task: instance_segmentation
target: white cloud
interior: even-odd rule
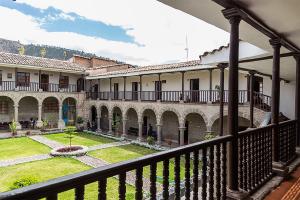
[[[0,8],[0,17],[10,20],[5,22],[0,20],[1,27],[9,27],[4,29],[0,30],[0,37],[30,42],[74,48],[95,53],[98,55],[107,56],[134,64],[150,64],[163,63],[176,60],[181,61],[185,60],[185,43],[186,35],[188,36],[189,54],[190,59],[198,59],[198,55],[204,52],[225,44],[228,42],[228,34],[221,30],[200,20],[153,0],[72,0],[72,3],[66,0],[18,0],[18,2],[23,2],[29,4],[34,7],[45,9],[51,6],[62,10],[66,13],[73,12],[84,17],[102,22],[111,25],[121,26],[126,29],[127,34],[132,36],[136,42],[143,45],[143,46],[128,43],[111,41],[100,38],[89,37],[77,34],[64,32],[56,33],[49,33],[39,27],[39,25],[34,19],[16,11]],[[7,33],[15,31],[15,26],[21,26],[23,30],[13,33]],[[14,24],[13,28],[8,25]]]

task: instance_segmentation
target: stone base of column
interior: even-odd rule
[[[122,101],[126,101],[126,99],[122,99]]]
[[[43,126],[43,122],[40,120],[36,122],[36,127],[38,128],[42,128]]]
[[[213,105],[212,101],[208,101],[207,104],[211,105],[212,103]]]
[[[16,128],[17,130],[21,130],[22,128],[21,124],[18,122],[16,122]]]
[[[140,142],[143,142],[143,138],[139,137],[138,138],[137,140]]]
[[[102,131],[99,127],[96,131],[98,133],[102,133]]]
[[[179,103],[183,104],[184,102],[184,100],[180,100]]]
[[[156,100],[157,103],[160,103],[162,101],[160,100]]]
[[[272,162],[272,171],[275,173],[279,176],[283,177],[287,177],[287,176],[289,172],[289,170],[287,166],[282,163],[278,162]]]
[[[59,129],[63,130],[65,127],[65,122],[63,120],[59,120],[58,123],[58,129]]]
[[[39,92],[43,92],[43,89],[39,88],[38,92],[39,90]]]
[[[244,200],[249,199],[249,194],[245,192],[240,191],[236,191],[228,189],[227,190],[227,199],[230,200]]]

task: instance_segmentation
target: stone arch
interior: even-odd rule
[[[123,115],[124,111],[122,110],[122,106],[118,104],[115,104],[111,106],[111,112],[110,112],[111,114],[113,127],[112,128],[115,133],[119,135],[120,134],[122,134],[123,124]]]
[[[142,109],[139,110],[139,115],[140,119],[142,119],[145,111],[148,110],[152,110],[154,112],[156,119],[156,121],[157,125],[159,121],[158,116],[159,115],[157,110],[156,107],[150,104],[148,104],[144,106],[143,105]]]
[[[46,97],[42,99],[41,100],[38,96],[30,94],[28,94],[24,95],[19,96],[16,101],[15,101],[18,105],[19,103],[23,98],[27,97],[31,97],[35,99],[38,103],[38,105],[42,103],[44,99],[48,98]]]
[[[109,121],[110,115],[109,111],[110,109],[108,105],[109,104],[101,103],[99,106],[100,114],[99,112],[100,118],[100,129],[103,131],[109,131]]]
[[[30,96],[24,96],[18,100],[18,120],[23,128],[30,128],[32,125],[32,121],[35,120],[37,121],[38,119],[39,101],[36,97],[32,96],[28,95]]]
[[[140,122],[142,118],[141,117],[139,114],[141,112],[139,110],[135,105],[131,104],[125,107],[123,116],[126,117],[125,119],[127,119],[127,116],[129,110],[131,109],[135,110],[135,111],[137,115],[138,122]]]
[[[3,112],[0,115],[0,119],[1,129],[5,130],[9,129],[9,124],[14,118],[14,107],[16,104],[13,97],[10,95],[1,95],[0,98],[0,102],[3,108]]]
[[[60,97],[55,94],[50,94],[52,95],[46,96],[41,97],[40,101],[43,103],[45,100],[46,99],[51,98],[55,98],[58,102],[60,104],[62,102]]]
[[[73,97],[67,97],[63,99],[62,104],[62,119],[64,120],[65,124],[71,125],[75,125],[77,113],[77,102],[75,98]]]
[[[200,115],[203,119],[205,123],[205,124],[207,128],[208,123],[208,119],[204,112],[202,110],[198,109],[188,108],[190,109],[186,109],[183,113],[183,120],[185,121],[187,116],[192,113],[196,113]]]
[[[207,124],[205,121],[205,120],[202,115],[198,112],[186,112],[184,118],[184,128],[185,126],[183,140],[184,144],[194,143],[195,142],[202,141],[207,131]]]
[[[138,111],[133,107],[131,106],[126,108],[126,112],[123,117],[126,121],[123,120],[123,122],[125,126],[125,133],[122,134],[127,134],[127,133],[132,135],[137,136],[138,132],[140,119],[139,118]]]
[[[179,122],[179,124],[183,123],[183,119],[182,116],[178,110],[173,107],[165,107],[163,108],[159,111],[159,112],[157,116],[158,120],[158,124],[161,124],[162,126],[162,119],[163,113],[167,112],[168,111],[172,112],[176,114]]]
[[[111,104],[110,108],[110,112],[111,114],[116,107],[120,109],[123,115],[124,112],[123,107],[121,104],[117,103],[112,103],[114,104]]]
[[[90,104],[89,111],[90,115],[89,113],[90,126],[90,129],[94,131],[97,129],[97,123],[98,113],[97,106],[93,104],[91,106]]]
[[[74,96],[64,96],[61,101],[63,102],[67,99],[69,98],[74,100],[76,105],[77,105],[78,101],[77,100]]]
[[[50,96],[43,98],[42,105],[42,118],[43,120],[47,120],[50,127],[51,128],[58,127],[59,111],[60,99],[55,96]]]
[[[174,144],[179,144],[179,135],[180,119],[180,115],[178,116],[179,113],[175,111],[177,110],[175,109],[164,109],[164,112],[161,113],[160,119],[161,129],[161,133],[162,141],[169,144],[171,146]]]

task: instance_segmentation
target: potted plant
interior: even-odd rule
[[[122,120],[120,116],[118,115],[117,115],[113,118],[112,123],[112,129],[115,135],[117,135],[117,131],[119,130],[119,126],[120,126]]]
[[[84,121],[82,117],[80,116],[78,116],[76,121],[76,125],[77,131],[82,132],[84,129],[84,124],[83,126],[84,122]]]
[[[147,139],[146,139],[148,144],[150,145],[154,145],[155,144],[155,140],[154,137],[150,136],[148,136]]]
[[[17,134],[17,124],[15,120],[14,120],[9,124],[9,128],[12,134],[12,136],[16,136]]]
[[[43,121],[42,119],[42,129],[40,130],[44,131],[45,131],[45,130],[48,125],[48,120],[44,119]]]

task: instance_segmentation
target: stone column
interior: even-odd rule
[[[249,82],[250,86],[250,96],[249,94],[250,100],[250,128],[254,128],[254,79],[255,71],[250,71],[249,74],[250,84]]]
[[[62,118],[62,104],[63,106],[62,102],[59,102],[59,111],[58,116],[59,114],[58,125],[58,129],[64,129],[65,127],[65,123]]]
[[[96,112],[98,113],[97,116],[97,132],[101,133],[101,110],[100,109]]]
[[[295,101],[295,119],[297,120],[297,124],[296,128],[297,132],[297,145],[299,148],[300,144],[300,55],[295,55],[297,56],[294,56],[296,63],[296,84]]]
[[[123,137],[127,137],[126,125],[127,119],[125,118],[123,118],[123,124],[122,122],[123,128],[122,138]]]
[[[161,125],[159,124],[156,125],[157,129],[157,144],[160,145],[161,145],[162,140],[161,129]]]
[[[16,123],[17,127],[17,130],[21,130],[22,128],[18,120],[18,113],[19,105],[14,105],[14,119]]]
[[[183,146],[184,144],[184,132],[186,128],[187,127],[180,126],[182,127],[179,127],[180,141],[180,146]]]
[[[143,122],[141,121],[139,121],[138,124],[139,128],[138,126],[138,140],[140,141],[144,140],[143,139],[142,132],[143,134],[142,130],[143,126]]]
[[[209,69],[209,103],[212,103],[212,74],[213,70],[211,69]]]
[[[109,129],[108,133],[111,134],[112,132],[112,116],[109,116],[108,120],[109,122],[108,121],[109,125]]]
[[[38,106],[38,118],[36,126],[37,128],[41,128],[43,126],[42,117],[42,103],[39,103]]]

